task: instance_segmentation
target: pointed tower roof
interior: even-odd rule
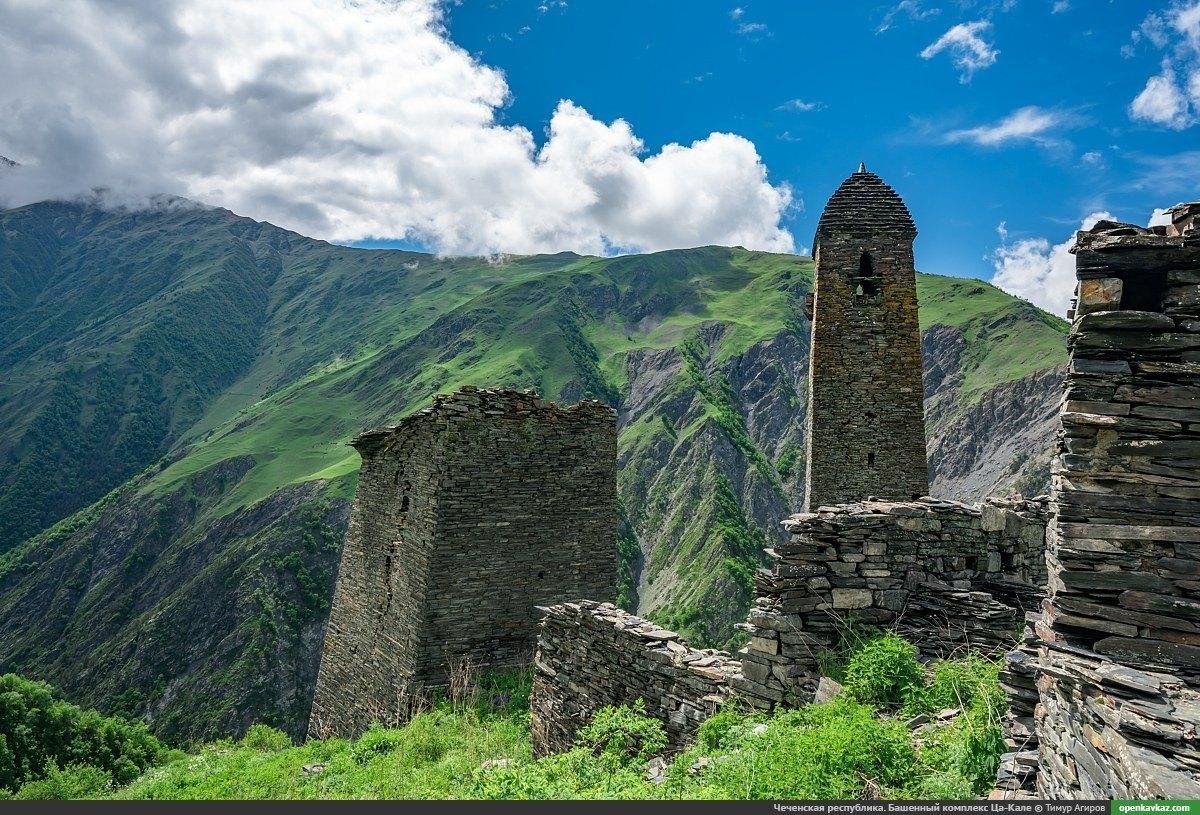
[[[911,239],[917,235],[915,224],[907,207],[896,191],[875,174],[866,169],[863,161],[857,171],[844,180],[827,203],[819,221],[814,242],[814,249],[822,237],[835,233],[843,233],[869,235],[883,233]]]

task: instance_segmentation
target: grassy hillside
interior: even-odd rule
[[[396,730],[376,727],[354,740],[310,741],[297,748],[283,732],[255,724],[240,741],[224,740],[200,747],[188,755],[155,755],[153,767],[134,779],[107,771],[105,751],[78,750],[74,764],[57,770],[49,763],[31,774],[17,790],[16,798],[114,798],[127,800],[232,799],[739,799],[974,798],[991,788],[1004,745],[999,724],[1005,701],[994,664],[975,658],[937,663],[926,670],[916,662],[915,648],[894,636],[867,638],[830,663],[846,688],[835,700],[769,716],[747,714],[731,704],[703,723],[693,743],[680,754],[658,759],[662,776],[649,779],[647,769],[667,743],[661,723],[642,714],[638,706],[602,709],[579,731],[576,748],[562,754],[534,759],[529,726],[529,674],[485,675],[435,703]],[[929,715],[948,709],[950,716]]]
[[[533,387],[552,399],[600,398],[620,408],[619,471],[625,601],[703,643],[726,642],[749,601],[749,576],[803,491],[803,433],[808,327],[800,309],[812,275],[810,259],[716,247],[615,258],[558,255],[485,260],[336,247],[217,210],[173,206],[142,213],[101,212],[78,206],[44,204],[0,213],[0,329],[0,355],[14,375],[0,382],[0,568],[0,668],[49,679],[88,704],[148,716],[158,732],[182,741],[243,732],[255,719],[299,733],[304,725],[336,561],[359,461],[346,442],[362,429],[392,422],[461,384]],[[921,276],[922,325],[962,335],[961,354],[936,362],[956,373],[938,395],[947,415],[963,415],[995,389],[1061,362],[1063,324],[979,281]]]
[[[994,388],[1061,364],[1065,361],[1065,336],[1069,327],[1065,320],[1054,316],[983,281],[921,274],[918,278],[919,315],[922,332],[940,325],[960,331],[967,346],[960,362],[963,383],[958,400],[959,406],[968,407]]]

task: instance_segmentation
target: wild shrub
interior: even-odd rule
[[[113,779],[108,772],[99,768],[85,765],[76,765],[63,769],[52,766],[44,778],[26,783],[12,796],[14,800],[75,800],[100,798],[112,790]]]
[[[701,752],[710,754],[734,749],[764,719],[761,715],[742,713],[735,702],[728,702],[719,710],[702,723],[697,733],[696,744]]]
[[[242,747],[259,752],[270,753],[282,751],[293,746],[291,737],[279,730],[264,724],[255,724],[250,727],[241,742]]]
[[[84,710],[61,699],[50,685],[7,674],[0,677],[0,788],[15,791],[28,782],[46,778],[54,767],[90,766],[104,772],[117,784],[128,783],[165,756],[166,750],[146,729],[143,723],[105,716],[94,710]]]
[[[957,775],[968,783],[973,793],[982,794],[994,784],[1000,757],[1005,750],[1003,733],[998,719],[982,704],[975,704],[968,708],[952,722],[927,734],[921,752],[922,761],[936,772]]]
[[[685,771],[695,757],[686,754],[676,761],[670,777],[671,795],[689,798],[764,799],[851,799],[863,796],[865,788],[904,787],[917,760],[907,729],[899,722],[877,716],[872,708],[846,698],[779,713],[768,719],[766,731],[758,734],[730,717],[709,736],[723,733],[717,741],[727,743],[733,735],[739,742],[710,763],[698,777]]]
[[[915,708],[917,712],[956,707],[966,709],[980,704],[997,718],[1003,710],[1005,700],[998,676],[999,664],[982,659],[976,655],[970,655],[964,660],[940,661],[934,664],[932,671],[932,679],[923,692],[912,697],[910,708]]]
[[[851,654],[845,673],[845,687],[857,702],[894,710],[924,686],[924,672],[918,660],[916,647],[893,633],[884,633],[867,642]]]
[[[388,754],[400,749],[405,740],[403,731],[386,728],[379,724],[373,724],[351,747],[351,754],[357,763],[364,764],[382,755]]]
[[[617,766],[626,766],[646,762],[665,748],[667,740],[661,721],[647,717],[644,701],[640,699],[632,706],[604,707],[595,713],[591,722],[579,731],[577,738],[578,745],[591,750],[594,755],[608,759]]]

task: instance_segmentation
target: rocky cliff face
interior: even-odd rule
[[[562,255],[485,261],[338,248],[215,210],[118,215],[55,206],[0,213],[0,283],[22,295],[0,318],[0,359],[21,360],[22,382],[0,384],[0,427],[12,466],[0,475],[4,529],[41,529],[0,556],[0,668],[51,680],[82,703],[149,717],[158,732],[178,742],[238,733],[257,720],[303,734],[336,563],[359,462],[345,440],[363,429],[390,423],[462,384],[535,388],[551,399],[599,397],[620,409],[618,486],[624,520],[621,541],[625,602],[703,644],[725,643],[750,602],[753,572],[802,497],[808,325],[801,315],[812,272],[809,259],[717,247],[606,259]],[[1049,416],[1059,388],[1056,367],[1065,356],[1061,324],[979,281],[919,276],[934,492],[963,499],[1020,486],[1041,492]],[[162,423],[107,423],[113,438],[137,440],[137,459],[88,476],[85,489],[107,496],[63,519],[62,483],[80,483],[88,452],[74,444],[96,425],[96,399],[113,390],[154,411]],[[136,365],[123,363],[102,389],[89,360],[122,360],[121,337],[141,336]],[[226,278],[255,290],[254,310],[232,313],[221,304]],[[169,374],[176,358],[202,359],[207,378],[199,391]],[[35,349],[22,328],[53,314],[55,328]],[[90,303],[100,296],[111,313],[100,325],[86,318]],[[48,404],[33,397],[61,385],[75,397]],[[188,331],[165,330],[157,303],[171,303],[170,324]],[[106,258],[136,272],[117,281]],[[146,305],[127,313],[116,306],[135,295]],[[197,283],[206,296],[180,300]],[[30,417],[47,432],[30,436]]]
[[[962,381],[962,358],[966,344],[960,330],[947,326],[936,326],[926,331],[922,340],[925,360],[926,419],[932,493],[936,496],[968,501],[1013,490],[1032,496],[1049,489],[1049,470],[1065,367],[1055,366],[1003,384],[984,392],[975,403],[964,406],[959,397]]]

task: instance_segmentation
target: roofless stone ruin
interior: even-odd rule
[[[913,252],[916,224],[897,193],[862,164],[835,192],[820,220],[814,244],[806,511],[784,521],[790,540],[766,551],[773,564],[756,575],[756,599],[744,625],[750,643],[736,654],[692,648],[675,633],[615,608],[615,413],[594,401],[563,409],[525,393],[464,389],[392,428],[365,433],[353,442],[364,461],[327,633],[309,731],[314,736],[348,735],[405,717],[408,696],[444,682],[457,660],[497,668],[527,663],[536,640],[530,726],[537,754],[564,750],[599,707],[638,701],[665,724],[671,750],[684,748],[702,722],[730,698],[764,711],[823,699],[819,655],[835,646],[848,617],[900,631],[931,658],[970,648],[995,653],[1008,647],[1023,619],[1025,635],[1000,674],[1011,703],[996,796],[1200,799],[1200,248],[1200,202],[1172,208],[1170,226],[1148,229],[1105,221],[1079,235],[1075,249],[1079,282],[1069,345],[1071,356],[1050,498],[989,498],[972,505],[930,498],[924,436],[922,370]]]
[[[583,597],[609,601],[616,596],[616,414],[611,408],[589,400],[565,409],[525,392],[468,388],[436,398],[432,406],[391,427],[362,434],[352,443],[362,456],[362,466],[337,580],[308,731],[315,738],[356,735],[375,722],[393,723],[405,719],[410,704],[430,687],[447,684],[449,671],[468,662],[475,670],[527,665],[534,650],[539,615],[535,606]]]

